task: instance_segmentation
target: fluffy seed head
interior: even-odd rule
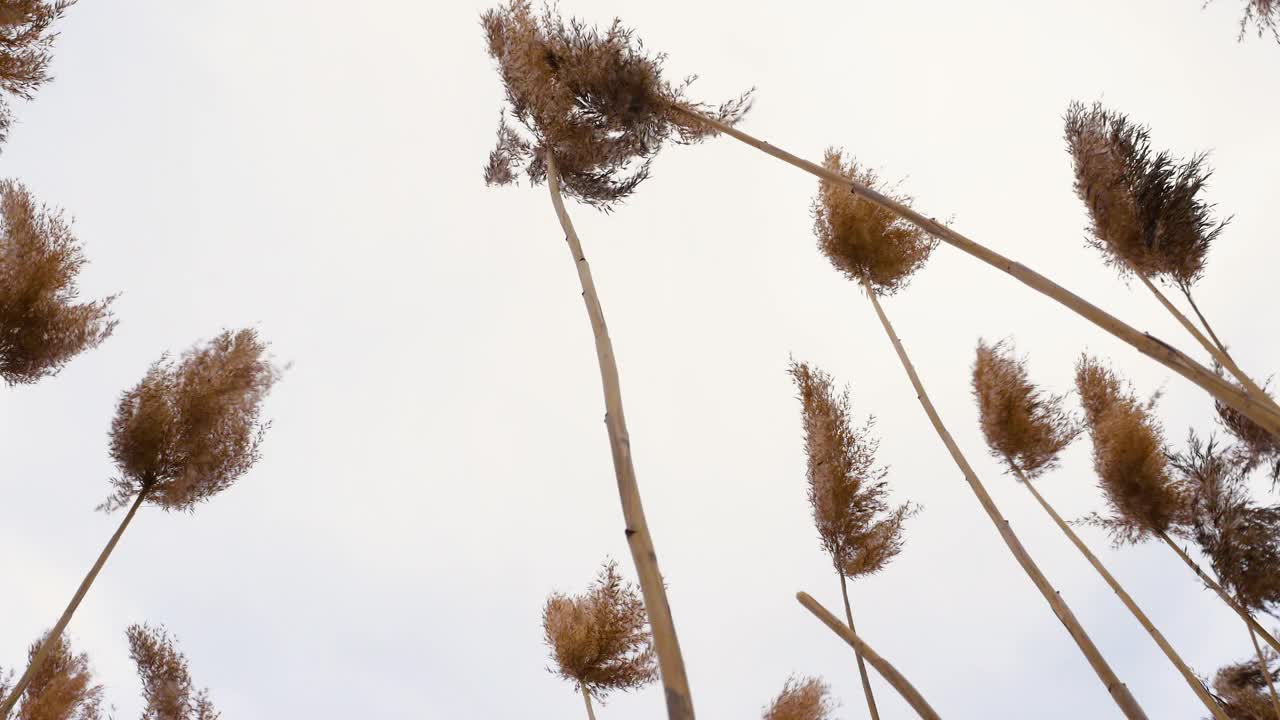
[[[762,720],[831,720],[835,705],[829,696],[829,687],[821,678],[813,677],[798,678],[792,675],[786,682],[782,691],[763,712]]]
[[[50,79],[48,68],[52,58],[51,49],[57,34],[50,31],[51,25],[77,0],[3,0],[0,4],[0,92],[27,100],[31,99],[38,88]],[[0,142],[4,141],[12,121],[12,113],[4,97],[0,94]]]
[[[1244,472],[1250,472],[1260,466],[1267,466],[1273,483],[1280,483],[1280,439],[1254,422],[1241,412],[1215,399],[1215,407],[1219,422],[1235,439],[1237,443],[1233,451]]]
[[[265,425],[258,420],[263,399],[280,376],[280,369],[266,356],[266,346],[252,329],[224,332],[211,341],[186,351],[176,363],[166,356],[151,366],[144,378],[121,396],[111,431],[111,453],[120,475],[111,481],[115,492],[103,506],[109,511],[127,504],[139,491],[148,490],[147,501],[169,510],[187,510],[229,487],[256,463]]]
[[[584,594],[573,596],[555,593],[548,597],[542,615],[545,642],[550,650],[555,666],[550,671],[601,698],[614,691],[639,689],[657,678],[656,658],[652,649],[647,614],[641,597],[633,585],[622,581],[616,562],[607,561],[593,584]]]
[[[792,362],[789,372],[796,384],[801,403],[807,461],[808,497],[822,546],[831,557],[838,571],[850,578],[873,574],[884,568],[903,548],[903,523],[918,510],[908,503],[892,508],[888,503],[887,468],[877,466],[875,456],[879,442],[872,434],[875,418],[870,418],[859,428],[852,427],[849,390],[837,391],[829,375],[804,363]]]
[[[1241,20],[1238,40],[1243,38],[1251,24],[1255,25],[1258,37],[1262,37],[1267,30],[1280,42],[1280,3],[1275,0],[1247,0],[1245,7],[1245,12]]]
[[[75,654],[65,636],[59,636],[53,643],[42,666],[34,675],[25,690],[13,715],[16,720],[101,720],[102,685],[94,684],[87,654]],[[8,675],[0,670],[0,698],[6,698],[9,692]],[[28,663],[33,661],[47,635],[31,645],[28,654]]]
[[[1100,486],[1111,512],[1107,519],[1094,515],[1091,522],[1109,530],[1116,544],[1140,542],[1153,533],[1180,532],[1187,524],[1187,499],[1183,490],[1170,476],[1163,430],[1152,412],[1156,398],[1146,403],[1141,402],[1126,388],[1117,374],[1093,358],[1082,356],[1076,367],[1076,385],[1085,413],[1085,422],[1093,443],[1093,462]]]
[[[143,697],[146,703],[141,720],[217,720],[220,716],[209,699],[207,689],[197,690],[190,675],[187,658],[178,648],[175,640],[164,627],[134,624],[128,627],[126,633],[130,649],[130,656],[134,663],[143,686]]]
[[[1108,263],[1123,275],[1132,270],[1148,277],[1162,277],[1184,288],[1193,285],[1203,273],[1209,248],[1226,224],[1212,219],[1211,208],[1199,196],[1211,174],[1201,154],[1186,160],[1176,160],[1167,153],[1152,150],[1147,127],[1134,124],[1127,116],[1106,109],[1098,102],[1088,108],[1074,101],[1065,116],[1065,138],[1074,163],[1076,192],[1091,213],[1090,245],[1102,252]]]
[[[708,113],[724,122],[735,123],[750,106],[750,92],[714,108],[688,101],[684,95],[693,77],[675,86],[662,77],[663,54],[650,54],[630,29],[616,20],[604,31],[573,18],[565,20],[551,4],[537,14],[528,0],[514,0],[481,16],[489,53],[497,63],[508,101],[484,175],[488,184],[512,183],[521,167],[535,185],[546,180],[546,152],[552,152],[567,195],[604,210],[629,196],[649,174],[650,163],[665,141],[692,143],[714,134],[711,128],[675,110],[679,105]],[[524,135],[505,123],[508,112],[528,133]]]
[[[1212,684],[1214,693],[1228,716],[1234,720],[1270,720],[1275,717],[1266,681],[1255,654],[1251,654],[1248,658],[1223,667],[1216,672]],[[1273,680],[1280,676],[1280,664],[1275,653],[1267,646],[1262,647],[1264,658]]]
[[[69,223],[61,213],[39,205],[29,191],[15,180],[2,180],[0,184],[0,375],[8,385],[32,383],[55,374],[72,358],[84,350],[95,347],[108,337],[117,324],[108,310],[113,298],[77,304],[76,276],[86,262]]]
[[[992,455],[1012,465],[1029,479],[1034,478],[1057,465],[1059,453],[1081,433],[1081,426],[1064,407],[1064,395],[1045,396],[1029,381],[1025,359],[1016,357],[1011,344],[1002,341],[991,346],[980,339],[973,368],[972,389],[979,408],[980,423]]]
[[[892,212],[855,195],[845,187],[820,179],[818,194],[813,202],[814,230],[821,250],[838,270],[854,281],[867,281],[878,295],[890,295],[905,287],[911,275],[922,267],[937,244],[937,240]],[[825,152],[824,165],[829,169],[887,195],[898,202],[909,205],[912,198],[894,193],[872,170],[859,166],[855,160],[844,161],[842,151],[831,147]]]

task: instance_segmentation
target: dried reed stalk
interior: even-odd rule
[[[1270,670],[1269,671],[1267,660],[1263,653],[1262,649],[1258,643],[1256,632],[1250,626],[1249,631],[1251,640],[1258,662],[1259,671],[1263,677],[1269,690],[1270,697],[1273,709],[1277,718],[1280,719],[1280,698],[1277,693]]]
[[[891,686],[907,701],[920,717],[926,720],[940,720],[940,716],[932,708],[917,689],[891,664],[868,645],[852,630],[805,592],[798,592],[796,597],[799,602],[824,624],[862,655]]]
[[[636,569],[653,636],[670,720],[692,720],[694,713],[686,672],[663,580],[643,509],[631,455],[631,446],[623,409],[619,375],[612,345],[592,276],[579,239],[564,205],[554,157],[549,152],[546,157],[547,181],[552,203],[563,230],[580,282],[583,298],[592,327],[606,408],[605,420],[624,518],[624,531]]]
[[[1230,407],[1241,412],[1274,435],[1280,438],[1280,411],[1247,394],[1172,346],[1148,334],[1140,332],[1040,274],[993,251],[867,186],[820,165],[807,161],[693,109],[676,106],[679,110],[716,130],[824,180],[847,187],[855,194],[891,211],[927,233],[1010,275],[1029,287],[1061,304],[1087,320],[1194,383]]]
[[[1211,577],[1176,543],[1165,533],[1159,533],[1158,537],[1193,571],[1205,586],[1212,590],[1233,610],[1237,613],[1250,629],[1260,637],[1276,651],[1280,653],[1280,642],[1256,621],[1249,612],[1242,606],[1215,580]]]

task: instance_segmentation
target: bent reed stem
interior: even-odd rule
[[[861,651],[854,645],[855,656],[865,697],[872,720],[879,720],[879,714]],[[844,574],[840,571],[841,587],[844,607],[849,628],[856,634],[856,630],[852,616],[851,607],[847,589],[847,581]]]
[[[45,637],[40,647],[21,677],[13,687],[9,695],[0,706],[0,720],[7,718],[35,675],[43,665],[56,642],[63,632],[112,552],[148,494],[149,488],[145,487],[138,492],[137,497],[118,527],[83,580],[72,599],[53,628]]]
[[[674,109],[746,144],[822,179],[850,189],[853,193],[894,213],[933,236],[1010,275],[1029,287],[1063,305],[1082,317],[1199,386],[1229,406],[1241,412],[1280,439],[1280,412],[1252,397],[1170,345],[1147,333],[1142,333],[1033,270],[1002,255],[856,181],[785,151],[733,127],[689,108],[676,105]]]
[[[619,375],[612,345],[592,276],[579,239],[562,200],[558,173],[552,152],[547,152],[547,181],[553,206],[562,228],[578,274],[584,302],[591,322],[606,407],[605,420],[625,524],[624,532],[636,568],[653,638],[653,642],[665,693],[669,720],[693,720],[694,712],[685,667],[656,554],[644,514],[632,459],[630,441],[623,410]]]
[[[1094,554],[1040,493],[1011,459],[1005,458],[1015,475],[1073,544],[1089,562],[1153,639],[1216,720],[1231,720],[1201,681],[1191,670],[1131,597]]]
[[[862,285],[930,421],[1011,553],[1061,621],[1123,714],[1131,720],[1146,719],[1146,715],[1124,683],[1120,681],[1066,603],[1034,562],[990,496],[945,426],[933,405],[908,356],[869,283],[863,280]]]
[[[848,627],[805,592],[797,592],[796,599],[817,618],[863,656],[877,671],[908,703],[923,720],[940,720],[940,716],[936,713],[923,697],[897,669],[868,645]]]

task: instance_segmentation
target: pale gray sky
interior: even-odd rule
[[[63,21],[53,82],[25,105],[0,159],[0,171],[73,214],[90,262],[81,284],[89,297],[121,290],[118,332],[52,380],[3,392],[0,413],[4,500],[0,507],[0,665],[17,665],[28,642],[52,623],[119,518],[94,513],[112,473],[105,438],[117,393],[136,382],[152,359],[228,327],[255,324],[292,369],[270,398],[265,459],[239,485],[189,516],[143,510],[71,625],[124,719],[140,708],[123,630],[130,621],[166,622],[227,718],[578,718],[582,699],[547,672],[538,614],[548,591],[582,589],[606,555],[630,569],[606,439],[594,352],[573,269],[544,188],[485,188],[480,176],[502,97],[477,21],[487,3],[329,2],[200,3],[83,1]],[[1060,625],[1009,555],[929,426],[866,300],[815,251],[808,208],[815,180],[730,139],[667,149],[637,196],[610,216],[571,206],[594,270],[618,354],[639,479],[701,718],[754,718],[790,672],[825,675],[849,720],[866,717],[851,652],[793,601],[802,588],[835,610],[839,586],[817,544],[806,504],[798,404],[785,371],[789,354],[817,363],[852,386],[856,412],[876,414],[896,498],[923,503],[900,558],[881,575],[851,587],[859,630],[949,718],[1114,718],[1116,709]],[[1189,351],[1193,347],[1148,296],[1124,287],[1083,244],[1084,210],[1073,194],[1060,117],[1071,99],[1099,99],[1153,126],[1155,143],[1181,154],[1212,150],[1211,199],[1235,219],[1214,249],[1201,303],[1249,371],[1271,373],[1280,349],[1269,312],[1280,251],[1273,224],[1280,98],[1273,89],[1280,50],[1272,40],[1235,41],[1240,2],[1173,1],[776,3],[564,0],[563,11],[605,23],[616,13],[669,58],[670,74],[700,73],[694,94],[713,101],[759,86],[746,129],[812,159],[835,143],[904,184],[920,208]],[[943,245],[905,293],[885,303],[943,416],[1024,541],[1152,718],[1198,718],[1204,713],[1163,655],[1024,492],[987,456],[968,391],[976,339],[1014,336],[1040,383],[1064,391],[1082,349],[1109,356],[1143,391],[1166,390],[1161,407],[1172,440],[1211,425],[1206,395],[1005,276]],[[1191,665],[1204,674],[1251,651],[1243,627],[1160,546],[1110,551],[1097,531],[1084,534]],[[1083,440],[1041,487],[1068,517],[1102,508]],[[658,687],[609,700],[600,718],[626,720],[661,716]],[[884,718],[910,718],[910,710],[875,677]]]

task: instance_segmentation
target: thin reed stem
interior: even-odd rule
[[[74,596],[53,628],[45,637],[40,648],[30,662],[22,676],[13,687],[9,695],[0,706],[0,720],[7,718],[35,675],[45,662],[50,652],[61,636],[81,602],[148,494],[148,487],[138,492],[137,497],[118,527],[83,580]]]
[[[1255,620],[1248,611],[1226,592],[1224,588],[1204,571],[1165,532],[1156,533],[1199,578],[1208,588],[1216,592],[1221,599],[1242,618],[1251,629],[1274,649],[1280,653],[1280,643]]]
[[[1006,257],[850,178],[787,152],[729,125],[691,109],[676,106],[679,111],[708,125],[716,130],[824,180],[846,187],[859,196],[893,212],[933,236],[1008,274],[1034,290],[1058,302],[1082,317],[1199,386],[1229,406],[1239,411],[1276,436],[1280,438],[1280,412],[1246,393],[1170,345],[1146,333],[1142,333],[1029,268]]]
[[[848,627],[805,592],[797,592],[796,599],[816,617],[864,657],[877,671],[908,703],[923,720],[940,720],[940,716],[934,711],[924,698],[897,669],[862,640],[852,629]]]
[[[908,356],[870,285],[863,280],[863,287],[917,394],[918,398],[933,426],[1010,551],[1064,625],[1111,696],[1127,718],[1134,719],[1147,717],[1125,685],[1120,681],[1061,596],[1052,586],[1024,548],[974,472],[937,413]]]
[[[1229,355],[1226,347],[1218,337],[1199,308],[1188,288],[1185,285],[1181,290],[1203,327],[1209,334],[1215,344],[1223,354]]]
[[[605,420],[625,524],[624,531],[636,569],[653,637],[653,642],[665,691],[669,720],[693,720],[694,712],[686,673],[664,584],[643,510],[632,460],[630,441],[623,410],[619,375],[612,345],[589,266],[583,252],[580,241],[563,203],[558,172],[551,152],[547,153],[547,181],[553,206],[561,225],[579,277],[582,293],[593,331],[606,408]]]
[[[1268,668],[1266,660],[1258,641],[1256,632],[1249,626],[1250,637],[1259,663],[1259,668],[1265,680],[1269,690],[1272,706],[1277,718],[1280,719],[1280,698],[1277,697],[1277,693],[1270,670]]]
[[[854,646],[855,656],[865,697],[872,720],[879,720],[879,715],[862,654],[858,647]],[[841,587],[844,606],[849,629],[856,634],[847,588],[847,581],[844,574],[840,572]]]
[[[1191,670],[1140,608],[1114,577],[1039,492],[1034,485],[1011,460],[1005,458],[1015,475],[1028,490],[1055,523],[1101,576],[1161,649],[1216,720],[1231,720],[1201,681]]]
[[[594,713],[589,689],[584,684],[580,686],[589,720],[596,720]]]

